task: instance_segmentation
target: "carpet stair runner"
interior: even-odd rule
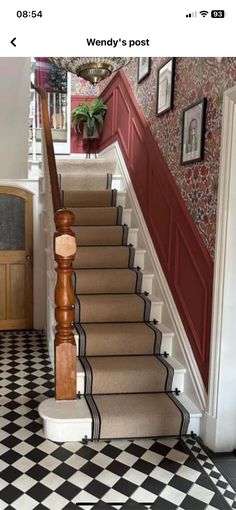
[[[122,208],[116,205],[117,192],[108,188],[111,182],[111,177],[100,173],[94,174],[89,171],[78,178],[78,174],[69,172],[61,176],[63,204],[75,213],[75,224],[73,228],[77,237],[78,248],[74,263],[75,315],[75,327],[79,336],[79,359],[85,372],[85,383],[84,394],[92,416],[92,439],[104,439],[169,436],[186,434],[189,421],[189,414],[180,403],[172,388],[174,371],[164,356],[160,354],[161,334],[156,325],[150,321],[150,313],[151,303],[147,295],[141,293],[142,275],[140,268],[134,267],[134,247],[127,245],[128,227],[122,224]]]

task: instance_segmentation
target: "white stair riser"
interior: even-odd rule
[[[132,211],[132,209],[123,209],[122,220],[122,224],[125,224],[129,226],[127,227],[131,227]]]
[[[146,251],[144,250],[135,250],[134,265],[134,267],[140,266],[143,270],[144,268],[145,261],[145,257]]]
[[[153,286],[154,275],[150,274],[145,274],[143,275],[142,284],[142,292],[149,292],[147,293],[152,294],[152,290]]]
[[[201,417],[192,415],[190,415],[190,419],[187,433],[190,434],[191,434],[191,432],[195,433],[197,436],[201,436]]]
[[[80,421],[70,420],[66,422],[61,422],[55,418],[56,421],[43,419],[43,432],[45,437],[49,440],[56,442],[73,442],[71,441],[81,442],[86,435],[89,440],[92,436],[92,419],[90,424],[82,419]]]
[[[39,405],[38,411],[43,420],[43,429],[45,437],[51,441],[60,442],[81,441],[86,436],[91,440],[92,432],[92,420],[88,406],[84,398],[82,398],[73,402],[71,401],[59,401],[55,402],[53,398],[47,399]],[[59,415],[61,419],[57,419]]]
[[[128,239],[127,244],[132,244],[136,249],[137,245],[138,233],[138,229],[132,228],[131,227],[128,231]]]
[[[171,355],[172,353],[172,349],[173,335],[171,334],[162,334],[161,350],[161,354],[162,353],[166,352]]]
[[[122,176],[120,175],[113,175],[112,178],[112,183],[111,187],[112,189],[116,189],[118,191],[124,191],[125,189],[125,184]]]
[[[163,303],[161,302],[156,301],[152,301],[150,315],[150,319],[152,322],[155,318],[158,322],[161,322],[162,320],[162,313]]]
[[[184,379],[186,370],[184,369],[182,370],[174,371],[174,374],[172,386],[172,390],[176,390],[174,389],[176,388],[182,392],[184,391]],[[168,359],[167,360],[168,362]]]
[[[85,379],[84,372],[80,371],[82,372],[77,372],[77,393],[80,393],[82,396],[84,393]]]
[[[125,208],[126,198],[126,193],[121,191],[117,193],[117,197],[116,204],[118,206],[123,206],[121,207]]]

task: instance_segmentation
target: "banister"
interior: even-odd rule
[[[57,173],[55,155],[53,145],[52,134],[51,130],[49,113],[48,111],[47,94],[45,90],[31,83],[31,87],[38,93],[41,99],[42,113],[43,124],[45,137],[45,142],[47,154],[49,170],[49,174],[51,187],[52,197],[54,213],[62,207],[60,190],[58,181],[58,177]]]
[[[69,228],[73,225],[75,218],[73,213],[67,209],[62,208],[61,195],[59,185],[55,158],[46,91],[38,87],[31,83],[32,88],[39,94],[41,100],[43,125],[45,138],[46,151],[50,181],[54,214],[54,220],[56,227],[56,231],[54,234],[54,258],[57,264],[57,278],[55,290],[55,306],[56,332],[54,344],[54,348],[55,356],[54,360],[55,366],[55,396],[56,400],[76,400],[76,345],[73,331],[74,313],[74,291],[72,283],[72,277],[73,269],[72,265],[76,251],[76,242],[75,233]]]

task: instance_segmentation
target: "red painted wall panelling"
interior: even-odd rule
[[[213,267],[212,260],[182,199],[168,167],[152,135],[146,120],[136,101],[124,72],[120,70],[109,83],[102,95],[108,106],[103,133],[100,142],[100,150],[118,140],[132,180],[133,185],[158,255],[177,306],[206,387],[208,382],[211,318]]]
[[[112,139],[115,131],[114,123],[115,121],[115,117],[114,113],[116,112],[115,103],[115,95],[112,90],[109,96],[109,94],[106,95],[106,99],[107,111],[105,115],[105,120],[101,136],[99,141],[99,145],[100,149],[101,150],[106,147],[109,143],[112,143]]]

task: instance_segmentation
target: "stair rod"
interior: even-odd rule
[[[55,158],[46,91],[38,87],[31,83],[31,87],[39,94],[41,102],[42,114],[42,121],[44,133],[46,150],[46,154],[48,166],[56,231],[54,234],[54,257],[57,264],[57,278],[55,290],[55,306],[56,332],[54,344],[55,355],[54,359],[55,367],[55,396],[56,400],[72,400],[76,399],[76,345],[73,331],[74,313],[74,291],[72,283],[72,265],[76,252],[76,243],[75,234],[70,228],[73,224],[75,219],[73,213],[67,209],[62,208],[61,196]]]

